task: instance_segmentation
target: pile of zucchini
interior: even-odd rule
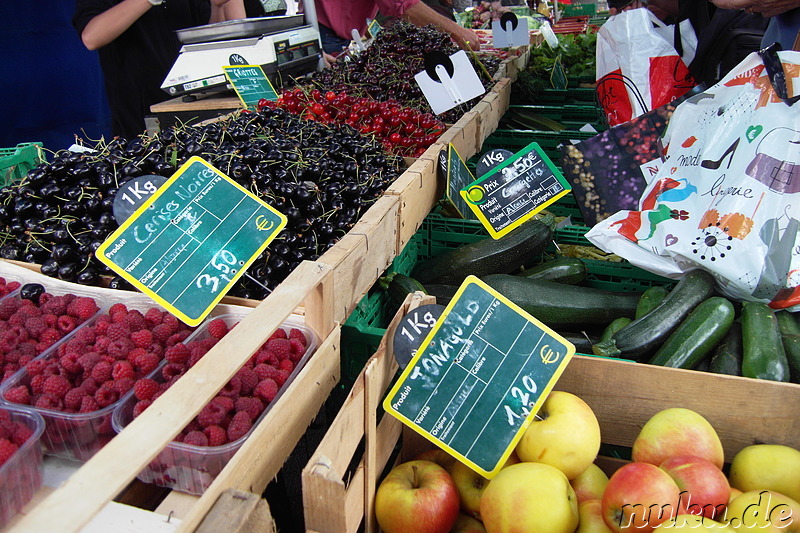
[[[790,312],[773,310],[764,304],[748,302],[739,305],[715,293],[713,276],[702,270],[689,271],[672,289],[655,285],[641,292],[610,291],[581,285],[587,275],[586,264],[577,257],[558,257],[542,261],[542,255],[553,238],[554,219],[545,217],[530,221],[500,239],[487,238],[455,248],[417,265],[410,276],[395,273],[386,280],[389,293],[395,301],[402,301],[408,293],[420,290],[437,297],[437,302],[446,305],[468,274],[476,276],[574,344],[578,352],[678,368],[694,369],[755,378],[800,383],[800,321]]]

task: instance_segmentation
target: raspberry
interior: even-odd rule
[[[113,385],[115,390],[119,393],[120,397],[124,395],[133,388],[135,381],[133,378],[124,377],[113,381]]]
[[[171,363],[183,365],[187,363],[190,355],[190,351],[184,343],[178,343],[167,348],[164,355],[165,359]]]
[[[96,365],[101,359],[100,355],[97,352],[91,351],[85,353],[78,358],[77,362],[83,370],[84,376],[89,376]]]
[[[0,465],[2,465],[8,461],[14,454],[19,447],[7,439],[3,438],[0,441]]]
[[[106,335],[112,342],[117,340],[124,339],[129,339],[131,331],[127,324],[114,322],[108,326],[108,331],[107,329]]]
[[[29,427],[29,426],[22,422],[13,422],[12,435],[11,441],[18,446],[22,446],[33,434],[34,430]]]
[[[107,314],[113,318],[113,316],[118,314],[122,316],[126,315],[128,313],[128,309],[126,305],[120,302],[114,303],[109,309]]]
[[[173,331],[169,325],[163,323],[157,325],[153,327],[152,332],[153,337],[154,341],[162,345],[166,345],[167,339],[172,335]]]
[[[208,445],[208,437],[201,431],[194,430],[196,431],[191,431],[183,438],[182,442],[189,445],[200,446],[204,447]]]
[[[144,354],[148,353],[145,348],[135,347],[129,351],[126,357],[127,361],[131,362],[134,366],[137,359]]]
[[[80,408],[78,413],[90,413],[101,409],[96,400],[93,396],[84,396],[82,400]]]
[[[203,347],[207,351],[212,349],[216,345],[219,340],[213,337],[209,337],[201,340],[197,341],[197,345]]]
[[[206,436],[208,440],[208,446],[221,446],[227,442],[227,432],[221,426],[215,425],[204,427],[203,432]]]
[[[217,318],[208,323],[207,329],[208,334],[217,339],[222,339],[228,332],[228,327],[224,320],[225,319]]]
[[[190,352],[189,359],[187,363],[190,368],[194,366],[203,356],[206,352],[205,350],[198,348],[193,347]]]
[[[54,295],[50,298],[47,298],[43,304],[40,295],[40,307],[43,312],[51,313],[57,316],[65,315],[69,303],[69,299],[64,295]]]
[[[92,376],[87,377],[81,382],[80,387],[87,392],[87,394],[93,395],[99,387],[98,383]]]
[[[292,354],[288,357],[295,363],[299,361],[304,355],[306,350],[306,346],[296,339],[290,340]]]
[[[284,359],[279,362],[278,368],[281,369],[288,371],[286,372],[291,372],[294,368],[294,364],[291,360],[287,359]]]
[[[133,408],[132,415],[135,418],[139,416],[144,410],[152,404],[152,400],[140,400],[135,404]]]
[[[250,395],[258,383],[259,377],[252,368],[243,367],[236,374],[239,378],[241,386],[241,393],[245,395]]]
[[[158,308],[152,307],[145,312],[144,316],[145,320],[149,327],[153,327],[159,324],[161,324],[163,315],[164,312]]]
[[[104,383],[112,378],[112,364],[104,360],[101,360],[94,366],[91,373],[91,377],[95,379],[99,383]]]
[[[129,353],[134,347],[133,342],[127,338],[121,338],[116,340],[112,340],[106,348],[106,353],[116,359],[126,359]]]
[[[277,356],[279,360],[288,359],[291,353],[291,342],[286,339],[273,339],[267,341],[266,348],[272,352]]]
[[[64,404],[67,409],[71,411],[75,411],[79,410],[83,399],[87,394],[86,390],[85,390],[80,387],[76,387],[69,390],[64,397]]]
[[[252,420],[256,420],[264,410],[264,404],[257,398],[244,396],[237,399],[235,405],[236,411],[246,411]]]
[[[47,329],[47,325],[44,320],[40,317],[29,317],[25,322],[24,326],[28,332],[30,336],[37,339],[41,333]]]
[[[129,311],[125,317],[124,321],[129,327],[132,332],[135,332],[147,328],[147,324],[144,315],[139,311],[134,309]]]
[[[95,392],[94,397],[99,407],[102,408],[112,404],[119,399],[119,394],[114,387],[112,382],[107,381],[101,385],[99,389]]]
[[[227,396],[233,398],[240,396],[241,386],[241,382],[238,376],[234,375],[222,389],[218,394],[222,396]]]
[[[43,387],[45,381],[50,374],[45,373],[41,373],[32,377],[30,383],[30,389],[33,394],[41,394]]]
[[[276,355],[264,347],[257,352],[256,357],[256,365],[262,363],[274,366],[278,365],[278,359]]]
[[[94,327],[97,335],[106,335],[109,327],[112,323],[110,316],[106,315],[101,315],[95,322]]]
[[[96,335],[94,327],[84,327],[75,332],[74,340],[80,343],[85,345],[90,346],[94,344],[96,340]]]
[[[272,334],[267,341],[271,340],[276,339],[286,339],[288,338],[287,334],[285,330],[279,328],[274,332]]]
[[[82,372],[83,369],[79,363],[78,364],[79,355],[74,353],[70,353],[72,354],[67,354],[59,358],[59,363],[64,370],[69,374],[73,376],[77,374]]]
[[[62,411],[63,403],[61,399],[52,394],[45,393],[37,397],[34,402],[34,407],[51,410]]]
[[[228,412],[224,407],[224,406],[211,402],[202,409],[196,418],[201,427],[206,427],[214,425],[219,425],[223,420]]]
[[[279,374],[278,376],[275,380],[279,387],[283,385],[287,380],[291,372],[284,369],[280,369],[278,370]]]
[[[135,379],[136,375],[132,364],[128,361],[116,361],[112,366],[112,377],[114,380],[118,380],[126,378],[131,379]]]
[[[259,381],[265,379],[270,378],[274,380],[278,373],[278,368],[271,365],[263,364],[258,364],[254,369],[254,373],[258,376]]]
[[[44,394],[51,394],[60,399],[63,399],[66,394],[70,389],[71,385],[68,379],[59,375],[50,375],[45,381],[42,389]]]
[[[19,299],[14,298],[9,298],[3,300],[0,304],[0,319],[7,320],[16,313],[21,304]]]
[[[27,387],[23,385],[18,385],[20,386],[13,387],[7,390],[4,397],[7,401],[14,403],[26,405],[30,404],[31,398],[30,393]]]
[[[303,331],[297,328],[291,328],[288,337],[291,340],[295,339],[301,342],[303,346],[307,346],[307,340],[305,335]]]
[[[152,353],[147,352],[138,356],[137,356],[133,363],[140,375],[145,375],[149,374],[156,369],[160,361],[158,357]]]
[[[166,342],[166,346],[172,346],[178,343],[182,343],[190,334],[190,332],[186,330],[182,330],[173,334],[169,336]]]
[[[47,365],[47,362],[41,359],[36,360],[32,361],[26,366],[27,373],[31,376],[35,376],[43,373]]]
[[[183,327],[182,323],[173,315],[168,313],[164,313],[162,320],[162,324],[166,325],[171,328],[171,334],[176,332]]]
[[[162,368],[161,373],[163,378],[168,381],[174,377],[180,377],[184,372],[184,366],[174,363],[168,363]]]
[[[61,332],[65,334],[70,332],[74,330],[77,325],[77,321],[74,317],[67,315],[63,315],[58,318],[57,325],[57,329]]]
[[[135,346],[142,348],[147,348],[153,341],[153,335],[151,331],[147,329],[139,329],[139,330],[132,332],[130,338],[133,342]]]
[[[136,381],[133,388],[134,390],[134,396],[139,400],[151,400],[153,396],[159,389],[159,385],[155,380],[148,378],[143,378]]]
[[[98,312],[99,308],[95,300],[90,297],[83,297],[79,296],[72,300],[67,307],[67,313],[77,318],[81,322],[82,322],[90,318]]]
[[[276,382],[273,379],[267,378],[259,382],[255,390],[255,395],[269,403],[274,399],[277,394],[279,388]]]
[[[227,436],[229,441],[234,441],[244,436],[252,427],[252,421],[249,415],[246,411],[238,411],[233,417],[227,429]]]

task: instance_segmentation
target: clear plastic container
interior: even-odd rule
[[[43,482],[43,456],[41,444],[41,438],[45,425],[43,418],[38,414],[27,409],[3,406],[0,411],[5,411],[9,413],[11,421],[24,424],[32,433],[26,441],[19,448],[0,468],[0,515],[0,528],[5,527],[12,518],[28,503],[41,487]]]
[[[32,406],[23,406],[38,413],[44,418],[46,427],[42,440],[43,449],[45,454],[81,461],[86,461],[107,443],[115,434],[111,422],[111,416],[114,408],[133,392],[129,390],[113,403],[95,411],[84,413],[65,412]],[[59,346],[69,341],[80,329],[94,325],[101,316],[107,315],[110,308],[115,302],[106,302],[105,306],[93,317],[85,322],[66,337],[45,351],[38,359],[57,358]],[[0,403],[7,405],[19,405],[9,402],[6,398],[7,390],[20,385],[30,385],[31,377],[27,369],[22,369],[0,385]],[[163,311],[163,308],[146,298],[133,298],[123,302],[129,310],[135,309],[144,313],[151,308],[157,308]]]
[[[210,485],[252,432],[252,427],[248,433],[238,439],[219,446],[198,446],[174,441],[168,444],[159,454],[138,476],[141,481],[197,495],[202,494]],[[282,328],[288,333],[291,328],[297,328],[305,334],[307,341],[306,352],[295,366],[273,400],[266,407],[253,424],[253,429],[261,421],[280,398],[314,352],[317,346],[318,341],[313,331],[302,323],[290,317],[283,323]],[[118,432],[133,420],[133,409],[137,399],[131,394],[114,411],[112,421],[114,429]],[[209,336],[206,328],[210,320],[206,320],[186,342],[203,339]],[[246,315],[232,314],[219,315],[231,328]],[[164,381],[159,368],[149,376],[160,382]]]

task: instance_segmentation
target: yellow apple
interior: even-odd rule
[[[742,491],[733,487],[731,487],[731,489],[729,499],[729,504],[734,499],[743,493]]]
[[[579,396],[563,391],[553,391],[547,397],[535,419],[525,431],[516,448],[517,454],[522,461],[542,463],[559,468],[571,481],[583,472],[594,462],[600,447],[600,426],[591,408]]]
[[[654,531],[680,531],[711,530],[723,533],[731,533],[734,531],[724,523],[718,522],[705,517],[691,514],[682,514],[675,517],[675,519],[663,523],[656,527]]]
[[[458,461],[454,461],[448,471],[449,471],[458,491],[462,511],[476,518],[480,518],[480,500],[489,480],[468,466]]]
[[[772,490],[783,494],[796,501],[800,501],[800,451],[792,447],[780,445],[757,444],[746,447],[739,451],[734,457],[731,463],[729,479],[732,486],[744,492],[755,490]]]
[[[571,481],[571,485],[575,491],[579,503],[589,500],[597,499],[600,500],[609,480],[608,476],[594,463],[588,466],[584,471]]]
[[[641,429],[632,447],[632,461],[649,463],[657,466],[671,456],[684,455],[692,455],[701,457],[722,468],[724,457],[721,441],[713,427],[702,415],[689,409],[681,408],[670,408],[661,411],[652,416]]]
[[[480,502],[480,513],[487,533],[574,533],[579,521],[577,498],[565,475],[557,468],[541,463],[522,462],[502,469],[489,483],[484,492]]]
[[[613,533],[606,525],[602,515],[601,499],[590,499],[579,502],[579,526],[575,533]]]
[[[460,513],[450,533],[486,533],[486,530],[482,522],[464,513]]]
[[[742,493],[728,504],[726,518],[728,526],[735,531],[758,531],[762,533],[800,533],[800,503],[782,494],[773,491],[761,490],[755,490]]]

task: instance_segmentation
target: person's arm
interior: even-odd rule
[[[222,22],[222,21],[243,19],[246,18],[246,13],[243,0],[211,0],[211,15],[209,23]]]
[[[153,7],[147,0],[123,0],[123,1],[96,16],[86,25],[81,34],[81,40],[88,50],[96,50],[112,42],[123,33],[146,12]]]
[[[412,5],[405,10],[402,17],[414,24],[418,26],[422,26],[431,24],[450,34],[456,43],[462,48],[476,50],[480,49],[480,42],[477,34],[473,31],[459,25],[454,21],[443,16],[427,5],[420,1]]]
[[[727,9],[739,9],[744,10],[750,13],[759,13],[765,17],[770,17],[781,14],[792,9],[800,7],[800,0],[711,0],[718,8]]]

